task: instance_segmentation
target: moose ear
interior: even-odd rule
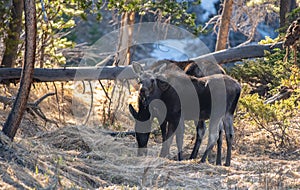
[[[136,62],[132,62],[133,71],[138,75],[140,75],[144,72],[143,68],[140,63]]]
[[[159,68],[159,72],[157,73],[161,73],[165,72],[166,68],[167,68],[167,64],[165,63]]]
[[[129,104],[129,110],[132,115],[135,119],[137,119],[138,113],[137,112],[131,104]]]

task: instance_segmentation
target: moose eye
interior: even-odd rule
[[[166,83],[164,81],[159,79],[157,82],[160,84]]]

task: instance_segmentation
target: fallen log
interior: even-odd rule
[[[108,79],[106,80],[125,79],[131,79],[136,77],[135,73],[132,70],[131,66],[121,66],[117,67],[111,66],[106,66],[102,67],[74,67],[58,68],[46,69],[36,68],[34,71],[33,82],[43,82],[66,81],[86,81]],[[206,61],[211,61],[220,64],[224,64],[244,59],[262,57],[264,56],[265,51],[271,51],[275,48],[282,48],[282,43],[276,43],[278,44],[260,45],[250,45],[228,49],[211,53],[191,59],[197,62]],[[0,83],[8,80],[12,81],[20,79],[21,72],[21,68],[0,68]]]
[[[264,57],[266,51],[272,52],[275,48],[283,49],[282,45],[282,42],[281,42],[274,44],[258,45],[260,44],[252,45],[248,45],[239,47],[231,48],[219,51],[214,52],[204,55],[191,59],[197,62],[199,62],[207,60],[213,61],[219,64],[224,64],[237,61],[240,61],[244,59],[263,57]]]
[[[130,67],[126,67],[122,66],[123,67],[104,66],[106,67],[76,67],[56,68],[46,69],[38,68],[34,69],[33,80],[35,82],[43,82],[66,81],[86,81],[106,79],[110,80],[121,79],[128,79],[136,77],[134,73]],[[7,80],[19,80],[21,73],[22,68],[0,68],[0,82]]]

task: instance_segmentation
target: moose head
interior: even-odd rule
[[[162,65],[156,73],[151,70],[144,71],[143,67],[138,63],[133,61],[132,66],[134,71],[137,75],[140,86],[139,93],[139,98],[141,99],[141,103],[146,107],[150,104],[152,100],[157,99],[158,99],[163,91],[167,90],[168,86],[168,84],[162,74],[166,69],[168,65],[164,64]]]

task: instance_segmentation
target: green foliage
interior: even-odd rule
[[[300,7],[296,8],[289,13],[288,13],[286,18],[286,22],[285,26],[282,26],[284,27],[278,29],[280,33],[282,33],[281,35],[285,34],[285,33],[292,22],[296,20],[296,19],[300,17]]]
[[[260,130],[264,130],[273,138],[271,138],[274,144],[277,148],[294,148],[298,142],[297,142],[297,137],[293,136],[293,134],[295,127],[293,123],[295,118],[299,111],[299,105],[298,108],[296,103],[297,96],[294,95],[289,98],[285,100],[281,100],[277,101],[273,104],[265,104],[263,99],[258,96],[258,94],[247,94],[240,99],[240,112],[244,113],[243,117],[249,119],[252,126],[256,126]]]
[[[266,87],[270,91],[266,94],[262,95],[270,95],[270,93],[280,87],[282,80],[289,78],[291,74],[290,69],[292,63],[283,63],[284,54],[281,50],[277,50],[272,54],[266,51],[266,57],[263,59],[247,60],[243,61],[243,64],[236,65],[230,72],[234,77],[242,81],[247,83],[253,87],[257,87],[262,85]]]
[[[101,19],[100,9],[102,5],[102,1],[96,1],[74,0],[67,1],[59,0],[45,0],[36,2],[37,14],[37,49],[36,66],[45,67],[52,67],[56,65],[63,65],[67,62],[62,52],[64,49],[74,47],[75,43],[67,38],[67,36],[75,25],[75,18],[82,17],[80,18],[85,18],[88,13],[96,14],[98,19]],[[0,34],[3,39],[8,32],[8,23],[12,22],[10,14],[11,10],[11,1],[5,0],[0,2]],[[21,50],[19,56],[23,56],[23,51]],[[44,9],[42,11],[42,1]]]
[[[138,0],[120,0],[122,1],[116,0],[109,0],[107,7],[110,10],[117,10],[120,15],[124,12],[136,12],[141,16],[152,13],[156,16],[158,20],[162,21],[166,21],[176,25],[183,25],[187,27],[192,29],[197,34],[201,30],[201,26],[196,26],[195,22],[196,16],[194,13],[187,13],[189,2],[184,1],[180,2],[180,3],[174,0],[170,1],[160,1]],[[192,4],[200,4],[200,1],[197,1]]]
[[[8,28],[8,23],[11,18],[10,14],[10,10],[11,6],[10,8],[9,3],[11,1],[7,0],[3,0],[1,1],[0,2],[0,35],[3,35],[4,33]]]
[[[300,17],[300,7],[297,8],[293,10],[289,13],[288,12],[287,19],[288,19],[290,23],[294,21],[295,20]]]
[[[230,73],[232,75],[243,83],[243,94],[239,102],[239,111],[240,113],[239,118],[249,122],[249,124],[256,127],[260,130],[265,130],[269,136],[270,135],[275,147],[280,148],[294,148],[300,143],[297,135],[295,135],[295,131],[299,130],[299,125],[297,125],[297,117],[299,120],[300,100],[300,69],[293,63],[293,59],[289,62],[284,62],[285,51],[277,49],[273,54],[266,52],[266,55],[264,59],[259,59],[243,61],[243,64],[238,65],[231,70]],[[287,88],[292,92],[291,95],[272,103],[266,103],[267,99],[276,95],[278,95],[282,88]],[[260,93],[260,87],[263,86],[265,91],[264,93]],[[265,42],[269,41],[268,38]]]
[[[45,12],[43,12],[41,3],[39,1],[37,4],[38,21],[37,26],[38,30],[37,33],[38,39],[38,43],[37,52],[40,52],[37,56],[37,61],[38,59],[41,67],[49,67],[57,65],[64,65],[66,62],[66,60],[62,53],[62,50],[67,48],[74,47],[74,43],[66,38],[66,34],[69,30],[75,26],[75,22],[74,18],[82,15],[84,12],[79,5],[77,1],[71,1],[67,3],[63,1],[59,0],[55,0],[53,1],[44,1]],[[44,15],[46,15],[47,19],[46,21]]]
[[[75,18],[87,19],[87,14],[93,13],[100,21],[102,17],[100,10],[105,7],[110,10],[116,10],[120,14],[133,11],[142,16],[146,14],[150,15],[153,14],[152,18],[161,22],[165,22],[178,25],[185,26],[191,29],[196,33],[200,31],[202,27],[196,27],[195,22],[196,16],[187,12],[188,7],[193,4],[200,3],[200,0],[193,3],[184,1],[180,2],[174,1],[158,1],[136,0],[120,0],[122,1],[111,0],[105,3],[104,5],[102,1],[69,0],[71,1],[55,0],[36,1],[37,11],[37,48],[36,67],[52,67],[57,65],[62,66],[66,64],[66,59],[62,52],[67,48],[71,48],[75,46],[74,39],[70,33],[75,24]],[[0,1],[0,35],[7,34],[7,26],[10,21],[9,13],[11,8],[8,0]],[[23,56],[23,51],[20,51],[19,56]],[[43,3],[44,10],[41,3]]]

